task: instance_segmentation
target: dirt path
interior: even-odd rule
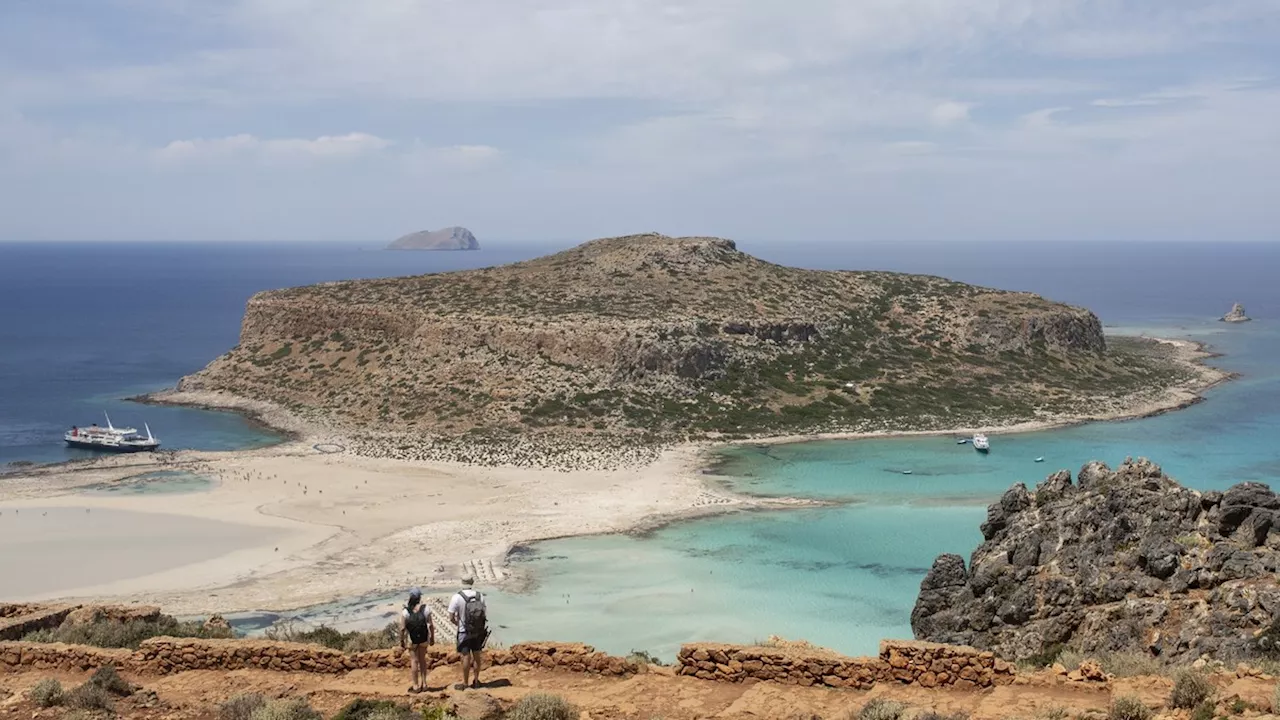
[[[430,675],[431,693],[412,697],[405,692],[409,681],[402,670],[355,671],[342,676],[250,670],[236,671],[192,671],[162,677],[125,675],[129,680],[154,693],[159,700],[149,700],[148,692],[117,702],[120,717],[154,720],[214,720],[219,703],[240,693],[255,692],[270,697],[303,696],[328,717],[357,697],[394,699],[417,704],[468,702],[461,697],[485,693],[507,706],[530,692],[550,692],[564,697],[582,708],[584,720],[618,719],[635,720],[693,720],[699,718],[839,718],[877,696],[898,700],[921,710],[968,714],[972,720],[1045,717],[1060,707],[1068,718],[1105,710],[1114,695],[1135,694],[1154,709],[1164,704],[1171,683],[1165,678],[1128,678],[1101,684],[1066,682],[1046,674],[1021,678],[1016,684],[983,691],[935,690],[884,684],[866,692],[757,683],[752,685],[724,684],[674,676],[668,668],[657,668],[626,680],[504,666],[485,672],[485,689],[465,692],[452,689],[459,676],[456,667],[439,668]],[[44,677],[57,677],[67,688],[84,681],[89,674],[36,671],[0,676],[0,714],[37,720],[62,718],[65,709],[37,709],[24,697],[27,690]],[[1220,680],[1222,698],[1238,696],[1258,707],[1237,717],[1255,717],[1268,708],[1275,682],[1257,678]]]

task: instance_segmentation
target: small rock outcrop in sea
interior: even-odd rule
[[[390,244],[387,249],[400,250],[479,250],[479,244],[473,233],[466,228],[454,226],[434,231],[422,231],[403,236]]]
[[[1240,303],[1234,303],[1232,308],[1221,320],[1226,322],[1233,323],[1246,322],[1252,320],[1245,313],[1245,307]]]
[[[974,551],[969,564],[955,554],[939,555],[923,582],[910,620],[917,639],[976,646],[1009,659],[1025,659],[1063,647],[1089,653],[1120,651],[1148,653],[1174,663],[1207,655],[1227,661],[1275,650],[1269,646],[1274,613],[1280,610],[1280,497],[1261,483],[1241,483],[1224,492],[1199,492],[1182,487],[1149,460],[1127,460],[1115,471],[1099,461],[1084,465],[1074,484],[1069,471],[1059,471],[1029,491],[1023,483],[1012,486],[989,510],[981,529],[985,541]]]

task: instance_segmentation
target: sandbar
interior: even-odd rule
[[[183,516],[101,508],[26,506],[8,509],[0,517],[0,571],[6,597],[28,598],[101,587],[212,560],[277,539],[283,531]]]

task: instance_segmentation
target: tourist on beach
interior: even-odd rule
[[[414,588],[410,593],[409,600],[401,615],[399,639],[401,648],[406,648],[406,635],[411,647],[411,685],[408,692],[415,693],[425,691],[428,671],[426,654],[428,646],[434,642],[434,627],[430,614],[422,601],[420,589]]]
[[[457,626],[457,650],[461,658],[463,682],[455,687],[460,690],[479,687],[479,675],[481,667],[482,650],[489,633],[487,622],[487,609],[482,595],[473,588],[474,579],[469,576],[462,579],[464,587],[452,599],[448,608],[450,618]]]

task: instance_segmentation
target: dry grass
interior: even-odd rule
[[[1090,659],[1096,660],[1106,673],[1119,677],[1130,677],[1154,675],[1166,675],[1168,668],[1150,655],[1142,653],[1124,653],[1120,652],[1087,654],[1069,650],[1065,650],[1059,654],[1057,661],[1070,670],[1077,669],[1083,661]]]

